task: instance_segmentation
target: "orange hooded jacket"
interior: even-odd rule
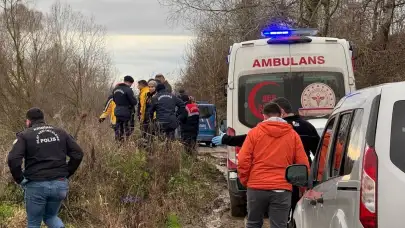
[[[238,170],[241,183],[249,188],[264,190],[292,190],[292,185],[287,182],[285,178],[286,169],[289,165],[296,164],[305,164],[309,168],[309,162],[299,135],[293,129],[291,125],[286,122],[282,122],[270,120],[267,120],[260,123],[249,132],[238,155]]]

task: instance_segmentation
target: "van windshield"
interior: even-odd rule
[[[251,128],[257,125],[263,118],[261,112],[264,104],[269,102],[278,97],[285,97],[290,101],[295,113],[300,108],[333,108],[336,104],[345,94],[343,74],[339,72],[280,72],[278,73],[272,73],[248,75],[241,76],[239,79],[238,108],[238,114],[240,122]]]
[[[199,107],[200,119],[204,119],[209,118],[214,114],[214,107],[212,106],[203,105],[199,105]]]

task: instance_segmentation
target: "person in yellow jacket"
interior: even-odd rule
[[[145,106],[145,118],[142,125],[143,127],[142,132],[143,130],[143,137],[147,139],[148,142],[150,142],[151,138],[150,136],[156,135],[155,125],[156,113],[156,112],[153,113],[153,117],[150,113],[150,110],[152,106],[152,98],[156,93],[156,89],[157,83],[154,79],[150,79],[148,82],[148,86],[149,90],[146,95]]]
[[[114,113],[114,110],[116,106],[115,102],[113,101],[113,97],[114,96],[110,95],[105,105],[103,112],[99,118],[99,122],[102,123],[109,115],[110,117],[110,122],[112,126],[112,128],[114,128],[116,123],[116,117]]]
[[[138,111],[138,118],[141,124],[144,123],[145,119],[146,107],[147,94],[149,93],[149,89],[148,84],[145,80],[141,80],[137,82],[139,83],[138,84],[137,88],[138,88],[140,92],[139,94]]]

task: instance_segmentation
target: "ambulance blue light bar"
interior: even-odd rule
[[[280,37],[299,36],[316,36],[318,32],[318,30],[316,29],[309,29],[303,28],[305,29],[264,29],[262,32],[262,36],[265,38],[276,38]]]

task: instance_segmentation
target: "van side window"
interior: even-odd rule
[[[342,161],[342,156],[344,155],[348,133],[349,133],[350,123],[352,113],[348,113],[341,115],[341,116],[339,120],[338,131],[336,138],[334,142],[334,150],[332,162],[329,167],[330,167],[330,177],[332,178],[338,176],[339,176],[339,172],[341,167]]]
[[[400,100],[395,102],[393,106],[392,119],[391,127],[390,142],[390,156],[391,162],[403,172],[405,172],[405,155],[404,151],[405,133],[405,100]]]
[[[365,140],[365,134],[364,129],[362,125],[363,109],[359,109],[355,111],[353,119],[351,123],[350,133],[345,152],[345,155],[342,162],[343,166],[340,172],[340,176],[347,175],[351,173],[355,161],[359,159],[361,151],[363,151]]]
[[[330,140],[333,136],[333,128],[335,120],[335,118],[334,118],[330,120],[322,137],[320,145],[318,147],[317,157],[318,160],[316,172],[316,178],[313,178],[318,182],[322,182],[325,166],[327,162],[327,152],[329,151],[329,147],[331,146]]]

